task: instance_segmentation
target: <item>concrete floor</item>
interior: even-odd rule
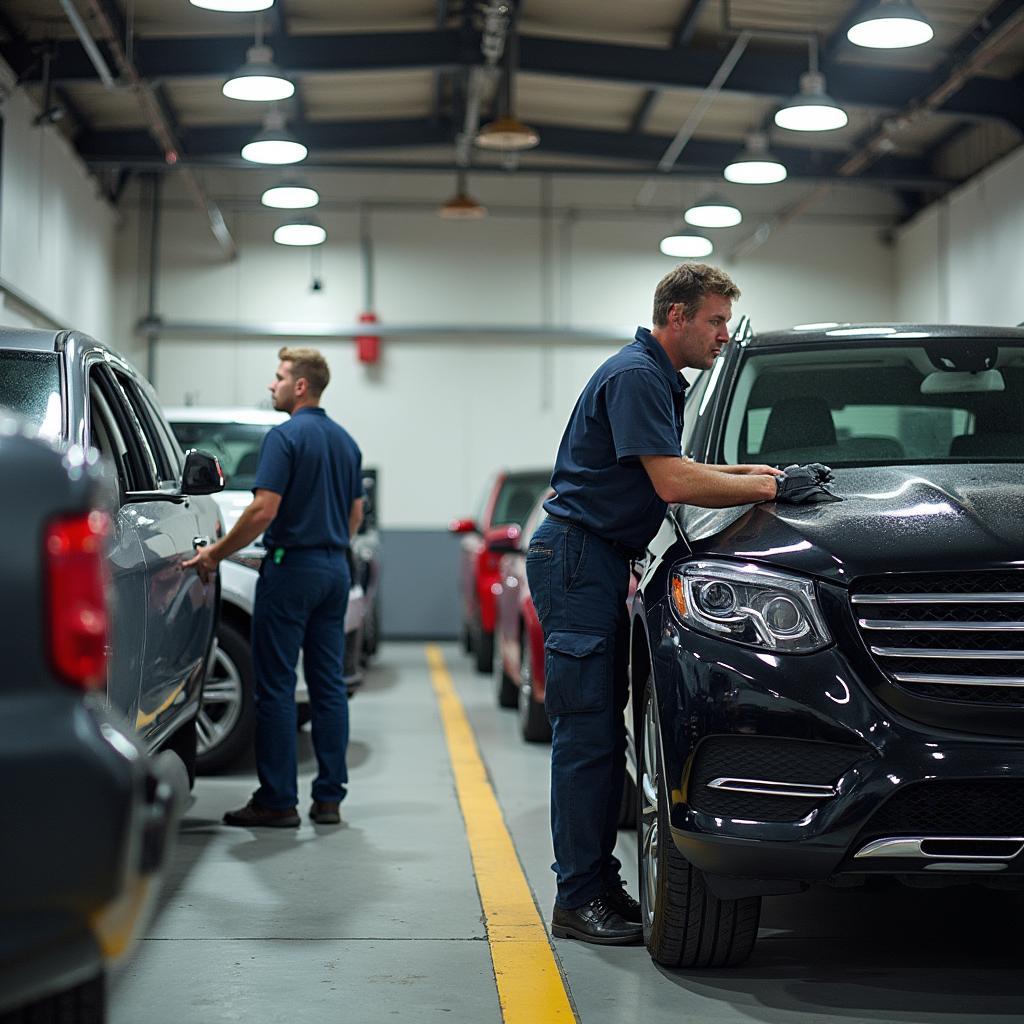
[[[143,940],[110,978],[110,1024],[277,1024],[374,1024],[397,1019],[499,1024],[501,1018],[469,852],[422,644],[383,646],[363,690],[352,702],[351,786],[341,829],[304,824],[295,831],[229,829],[218,824],[223,810],[243,804],[255,785],[251,764],[231,775],[199,780],[156,913]],[[824,889],[766,900],[759,943],[750,962],[739,970],[683,973],[658,969],[643,948],[609,949],[559,939],[554,943],[580,1022],[598,1024],[632,1020],[650,1024],[824,1021],[1007,1024],[1024,1016],[1024,987],[1020,983],[1024,897],[976,890],[917,891],[895,887],[877,891]],[[455,645],[444,645],[444,656],[477,738],[516,848],[545,920],[554,896],[547,811],[548,749],[520,741],[514,713],[496,708],[491,680],[477,675]],[[312,755],[307,732],[300,737],[300,791],[306,811]],[[636,836],[622,832],[619,852],[635,894]]]

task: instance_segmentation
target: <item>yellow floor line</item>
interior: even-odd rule
[[[475,738],[438,646],[431,645],[425,648],[434,690],[439,706],[483,910],[501,1009],[505,1024],[570,1024],[576,1019],[554,954],[481,759]]]

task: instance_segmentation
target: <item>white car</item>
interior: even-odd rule
[[[199,772],[208,773],[226,768],[252,747],[254,724],[254,681],[250,640],[252,613],[259,567],[265,551],[259,540],[220,563],[221,604],[216,646],[204,687],[202,706],[197,722],[198,742],[197,764]],[[182,449],[200,448],[218,457],[226,478],[226,489],[215,495],[227,532],[253,498],[251,490],[263,436],[274,425],[287,419],[286,414],[270,410],[231,408],[179,407],[164,410]],[[344,626],[346,635],[344,677],[350,692],[362,682],[361,659],[366,603],[363,587],[354,574]],[[296,693],[299,726],[309,720],[308,694],[300,663]]]

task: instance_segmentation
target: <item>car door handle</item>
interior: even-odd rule
[[[209,536],[195,536],[192,541],[193,548],[197,549],[208,546],[211,542]]]

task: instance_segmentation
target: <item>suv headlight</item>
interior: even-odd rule
[[[785,653],[807,653],[821,649],[833,642],[818,607],[814,585],[810,580],[766,569],[756,565],[711,560],[687,564],[673,571],[671,582],[672,603],[683,622],[701,632],[724,637],[739,643]]]

